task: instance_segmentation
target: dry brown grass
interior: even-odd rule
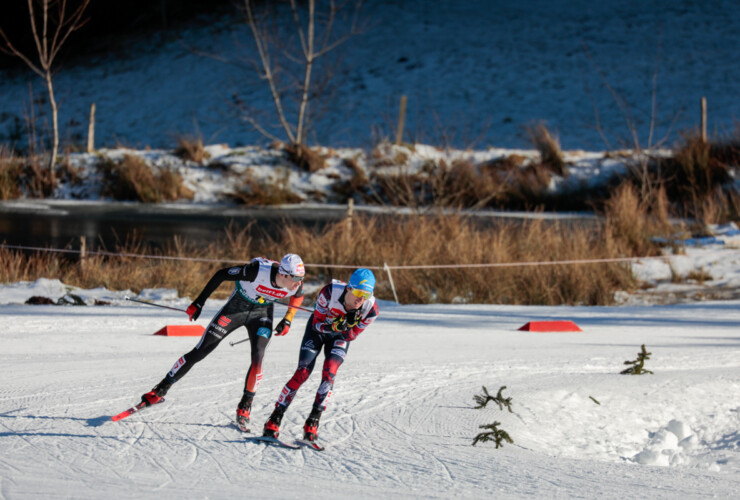
[[[303,201],[302,197],[292,191],[289,185],[289,178],[290,172],[286,171],[274,181],[260,181],[252,177],[251,173],[248,170],[242,177],[243,182],[241,187],[237,189],[230,197],[239,203],[245,205],[275,205],[297,203]]]
[[[140,201],[146,203],[156,203],[181,199],[192,199],[195,193],[183,185],[182,176],[168,169],[163,169],[155,172],[144,159],[134,155],[125,155],[122,161],[116,162],[106,158],[100,166],[104,179],[103,196],[109,196],[116,200],[127,201]]]
[[[351,159],[345,159],[344,164],[352,173],[352,177],[347,181],[340,181],[333,184],[332,188],[333,192],[340,196],[344,201],[356,194],[366,197],[365,195],[370,191],[369,180],[363,168],[359,166],[355,160]]]
[[[555,137],[543,123],[539,123],[526,129],[535,148],[539,151],[542,165],[554,173],[563,177],[567,175],[565,163],[558,139]]]
[[[531,209],[542,206],[547,203],[550,197],[547,191],[553,173],[542,163],[525,164],[524,158],[514,155],[478,166],[467,160],[456,160],[450,166],[443,160],[438,163],[429,161],[418,173],[396,172],[391,174],[385,173],[373,173],[372,180],[375,185],[375,196],[371,200],[377,203],[399,206],[422,207],[482,208]]]
[[[280,240],[281,246],[301,254],[306,262],[345,263],[353,262],[376,266],[391,265],[479,264],[568,260],[583,258],[607,258],[619,255],[619,248],[605,232],[568,228],[540,221],[530,221],[485,229],[479,227],[464,217],[429,217],[419,216],[396,220],[385,220],[378,218],[361,218],[354,220],[351,231],[342,223],[330,226],[320,233],[299,227],[287,228]],[[611,304],[614,290],[632,287],[631,275],[625,266],[617,264],[590,264],[471,268],[395,270],[393,274],[400,301],[407,303],[452,302],[528,304]],[[379,279],[378,295],[389,300],[392,294],[384,273],[376,272]],[[319,269],[314,270],[326,275],[345,279],[350,270]]]
[[[462,216],[414,216],[405,218],[355,217],[350,226],[344,221],[329,225],[322,232],[288,224],[276,238],[259,235],[251,228],[241,230],[229,229],[222,240],[204,248],[196,248],[175,240],[162,254],[219,260],[210,263],[92,256],[81,267],[78,262],[49,254],[24,255],[0,249],[0,282],[34,280],[40,277],[59,278],[66,284],[88,288],[103,286],[117,290],[138,290],[151,287],[175,287],[182,296],[195,297],[216,269],[227,266],[226,261],[246,261],[261,254],[278,260],[286,251],[300,254],[306,263],[349,264],[372,266],[395,265],[455,265],[446,269],[393,270],[393,276],[400,301],[404,303],[459,302],[517,304],[610,304],[616,290],[630,289],[634,284],[627,265],[615,263],[464,268],[465,264],[532,262],[621,257],[635,243],[623,241],[619,233],[612,230],[564,227],[559,224],[537,221],[504,224],[494,227],[482,227]],[[324,282],[334,276],[346,280],[352,269],[309,267],[309,277]],[[378,279],[377,296],[391,301],[393,297],[385,272],[375,271]],[[135,241],[130,241],[115,250],[123,252],[150,254],[157,251]],[[230,289],[225,284],[218,296],[224,297]]]
[[[693,218],[705,223],[718,223],[736,219],[738,215],[736,201],[737,193],[733,185],[732,170],[740,167],[740,139],[712,142],[704,142],[699,136],[689,135],[684,137],[671,158],[652,159],[647,165],[638,165],[631,169],[630,182],[636,185],[641,193],[650,193],[655,186],[661,186],[665,191],[671,214],[677,217]]]
[[[618,187],[615,193],[605,204],[606,226],[606,233],[615,241],[620,242],[622,249],[627,251],[631,255],[655,255],[658,251],[658,246],[650,241],[651,236],[667,236],[674,230],[669,222],[667,210],[666,196],[663,190],[659,190],[652,207],[645,201],[640,200],[637,190],[631,183],[625,183]]]
[[[0,145],[0,200],[7,200],[17,198],[21,195],[20,181],[22,172],[21,160],[13,155],[12,151]]]
[[[178,140],[178,144],[175,150],[175,155],[187,161],[191,161],[201,165],[210,158],[210,154],[205,149],[203,142],[202,137],[180,137]]]
[[[302,170],[313,173],[326,168],[326,161],[323,155],[316,150],[301,144],[297,145],[292,144],[286,145],[284,147],[288,160]]]

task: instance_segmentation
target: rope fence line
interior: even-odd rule
[[[363,267],[374,270],[383,271],[387,274],[395,300],[398,304],[398,299],[392,276],[392,270],[444,269],[461,268],[473,268],[520,267],[566,265],[630,262],[645,260],[666,260],[676,256],[669,255],[667,256],[653,256],[589,259],[578,259],[554,261],[532,261],[493,263],[421,265],[389,265],[385,262],[383,266],[365,266],[334,264],[327,264],[305,263],[305,267],[314,267],[348,269],[355,269],[359,267]],[[165,260],[173,260],[199,262],[232,263],[243,263],[243,260],[230,260],[141,254],[121,253],[102,251],[86,251],[70,249],[57,249],[16,245],[0,244],[0,248],[58,253],[93,255],[116,257],[141,258]]]
[[[416,265],[397,265],[369,266],[334,264],[316,263],[305,263],[305,267],[339,268],[354,269],[360,267],[381,271],[390,270],[437,269],[446,269],[466,267],[471,268],[531,266],[554,265],[565,265],[599,263],[606,263],[627,262],[652,259],[669,259],[676,256],[671,255],[667,256],[654,256],[632,257],[589,259],[579,259],[552,261],[529,261],[494,263],[460,264]],[[86,251],[85,255],[95,255],[116,257],[143,258],[165,260],[174,260],[200,262],[227,263],[244,263],[244,260],[232,260],[186,257],[139,254],[99,251]],[[17,245],[0,244],[0,248],[60,253],[81,254],[82,250],[22,246]]]

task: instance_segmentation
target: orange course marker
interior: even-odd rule
[[[205,330],[204,326],[198,325],[167,325],[158,331],[154,333],[154,335],[173,336],[202,336]]]
[[[565,320],[556,320],[554,321],[532,321],[527,323],[517,330],[524,331],[551,332],[583,332],[573,321]]]

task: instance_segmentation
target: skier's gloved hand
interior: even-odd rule
[[[278,336],[282,336],[287,334],[289,330],[291,325],[291,321],[285,318],[283,318],[278,324],[275,330],[275,334]]]
[[[340,333],[348,329],[349,327],[347,323],[347,317],[337,317],[333,322],[331,326],[332,331],[335,332]]]
[[[194,302],[190,304],[186,310],[186,312],[188,315],[190,319],[190,321],[194,321],[197,320],[200,315],[202,309],[201,305]]]
[[[346,316],[346,320],[347,328],[352,328],[358,324],[361,318],[361,309],[355,309],[349,311]]]

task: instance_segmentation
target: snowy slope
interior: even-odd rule
[[[112,293],[112,306],[80,307],[1,305],[0,402],[0,493],[3,498],[114,498],[122,495],[149,498],[453,498],[732,498],[740,485],[740,408],[736,397],[740,388],[740,302],[712,302],[680,306],[616,307],[402,306],[381,302],[381,318],[353,344],[339,375],[319,432],[328,446],[325,452],[283,450],[247,443],[231,423],[249,361],[248,344],[227,345],[245,336],[238,331],[169,391],[166,403],[114,424],[108,418],[131,405],[160,379],[178,357],[192,347],[197,339],[150,335],[166,324],[184,324],[180,314],[122,301]],[[258,432],[281,389],[296,367],[301,328],[297,327],[286,337],[273,339],[266,358],[265,375],[253,408],[253,426]],[[320,378],[317,369],[286,414],[282,430],[286,440],[299,434]],[[516,331],[529,320],[572,319],[584,330],[580,333],[537,333]],[[479,426],[499,421],[515,442],[497,450],[491,442],[470,446]],[[484,385],[493,393],[505,384],[504,396],[512,397],[512,414],[492,404],[475,411],[472,398]],[[634,360],[643,342],[653,355],[646,365],[655,375],[619,376],[625,360]],[[200,324],[217,310],[219,301],[209,301]],[[308,316],[299,312],[295,325],[302,325]]]
[[[366,146],[380,137],[394,137],[400,96],[408,95],[407,140],[438,145],[517,148],[529,144],[523,127],[541,119],[559,133],[564,149],[598,150],[634,146],[628,123],[635,126],[642,147],[663,139],[676,140],[678,131],[699,126],[699,100],[707,96],[710,133],[731,133],[740,114],[737,97],[738,65],[733,64],[740,41],[740,7],[737,2],[718,0],[700,2],[650,1],[527,0],[514,3],[491,0],[451,1],[373,0],[364,2],[361,18],[373,27],[336,52],[345,62],[333,81],[338,86],[312,140],[329,147]],[[85,144],[90,104],[97,103],[97,146],[173,147],[177,134],[202,134],[206,142],[240,146],[260,143],[264,138],[233,114],[235,97],[262,112],[273,112],[268,89],[242,66],[195,55],[187,46],[234,61],[255,57],[246,26],[238,18],[202,19],[182,32],[135,43],[119,59],[96,58],[83,64],[63,67],[54,80],[64,137]],[[11,137],[16,119],[22,125],[29,112],[29,84],[41,96],[44,83],[29,71],[0,75],[0,139]],[[651,117],[656,123],[651,137]]]

